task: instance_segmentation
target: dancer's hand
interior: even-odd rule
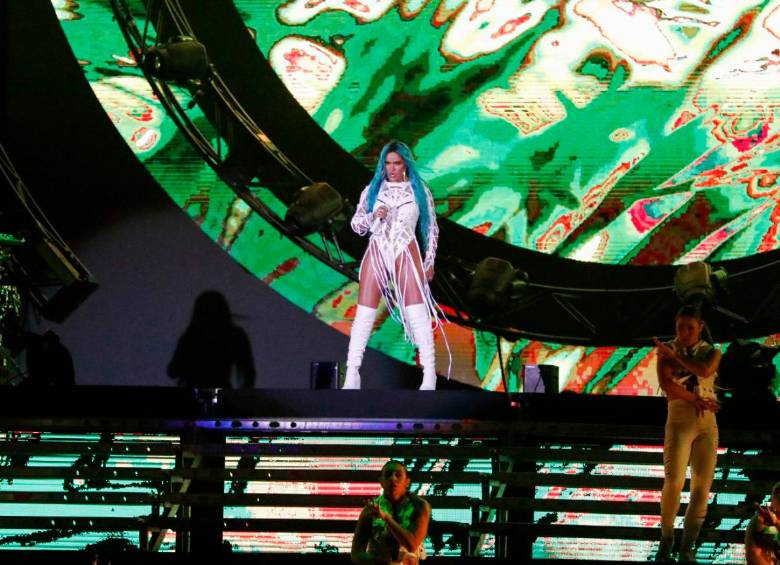
[[[676,359],[677,356],[675,350],[660,341],[657,337],[653,337],[653,340],[656,346],[656,349],[659,356],[664,359]]]
[[[718,412],[720,408],[720,404],[718,400],[716,399],[706,399],[707,405],[708,403],[707,409],[713,413],[717,413]]]
[[[385,219],[387,216],[388,212],[388,208],[384,206],[379,206],[373,213],[373,218],[376,219]]]
[[[371,513],[373,517],[383,519],[381,520],[387,521],[388,516],[374,500],[369,500],[367,506]]]
[[[433,279],[435,272],[434,274],[434,270],[433,265],[426,270],[426,277],[428,281],[431,281]]]
[[[768,506],[764,506],[756,503],[756,510],[757,512],[759,525],[764,527],[771,526],[777,527],[780,526],[780,519],[774,511]]]
[[[719,403],[716,399],[702,398],[701,396],[697,396],[694,402],[697,411],[697,415],[701,417],[706,411],[710,411],[714,413],[717,413],[720,407]]]

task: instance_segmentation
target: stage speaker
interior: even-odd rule
[[[321,389],[338,389],[340,377],[340,365],[338,362],[324,361],[316,361],[311,363],[310,370],[310,388],[314,390]]]

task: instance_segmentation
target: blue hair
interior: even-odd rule
[[[426,253],[428,246],[428,229],[432,220],[430,216],[429,205],[423,182],[419,174],[410,148],[403,142],[394,140],[387,143],[381,150],[373,177],[370,183],[367,198],[368,211],[372,213],[382,183],[385,179],[385,160],[388,153],[395,152],[404,160],[408,178],[412,188],[420,213],[418,224],[418,239],[421,243],[422,252]]]

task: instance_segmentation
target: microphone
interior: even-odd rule
[[[376,217],[373,221],[373,222],[370,229],[372,233],[376,233],[381,229],[382,225],[382,224],[385,220],[385,218]]]

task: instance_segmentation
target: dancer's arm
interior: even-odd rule
[[[373,219],[371,214],[367,208],[367,197],[370,185],[364,188],[361,194],[359,202],[351,221],[351,226],[354,232],[361,236],[366,235],[370,230]]]
[[[396,521],[394,517],[383,511],[377,503],[372,503],[368,506],[373,515],[378,517],[386,522],[388,530],[399,543],[403,547],[410,552],[415,552],[423,542],[427,533],[431,511],[430,505],[426,501],[421,500],[422,504],[418,511],[417,519],[412,530],[406,530]]]
[[[383,561],[379,560],[367,550],[369,540],[371,533],[373,514],[372,510],[367,506],[360,514],[353,537],[351,549],[351,561],[353,564],[366,565],[384,565]]]
[[[759,529],[763,529],[760,516],[756,515],[750,521],[745,533],[745,549],[746,563],[749,565],[772,565],[772,561],[766,557],[765,553],[757,542],[756,536]]]
[[[683,366],[674,359],[667,355],[666,350],[672,350],[667,345],[656,342],[660,344],[658,350],[657,373],[658,381],[661,388],[669,399],[682,399],[695,405],[700,416],[707,410],[717,412],[719,406],[717,402],[711,399],[704,399],[698,394],[688,390],[683,386],[675,381],[673,377],[673,370]],[[719,359],[719,351],[713,350]],[[661,345],[665,348],[661,350]]]
[[[694,403],[699,396],[676,382],[673,377],[673,372],[676,366],[675,363],[659,354],[657,362],[657,374],[659,385],[669,399],[682,399]]]
[[[655,340],[660,355],[665,358],[674,361],[688,371],[700,378],[706,378],[711,376],[716,372],[720,362],[721,356],[720,351],[713,348],[710,354],[705,360],[700,360],[685,356],[679,353],[673,348],[657,340]]]
[[[429,222],[426,244],[425,256],[423,263],[423,269],[429,281],[433,278],[434,265],[438,242],[439,231],[436,218],[435,206],[433,198],[431,193],[427,186],[424,186],[427,198],[427,202],[429,213]]]

